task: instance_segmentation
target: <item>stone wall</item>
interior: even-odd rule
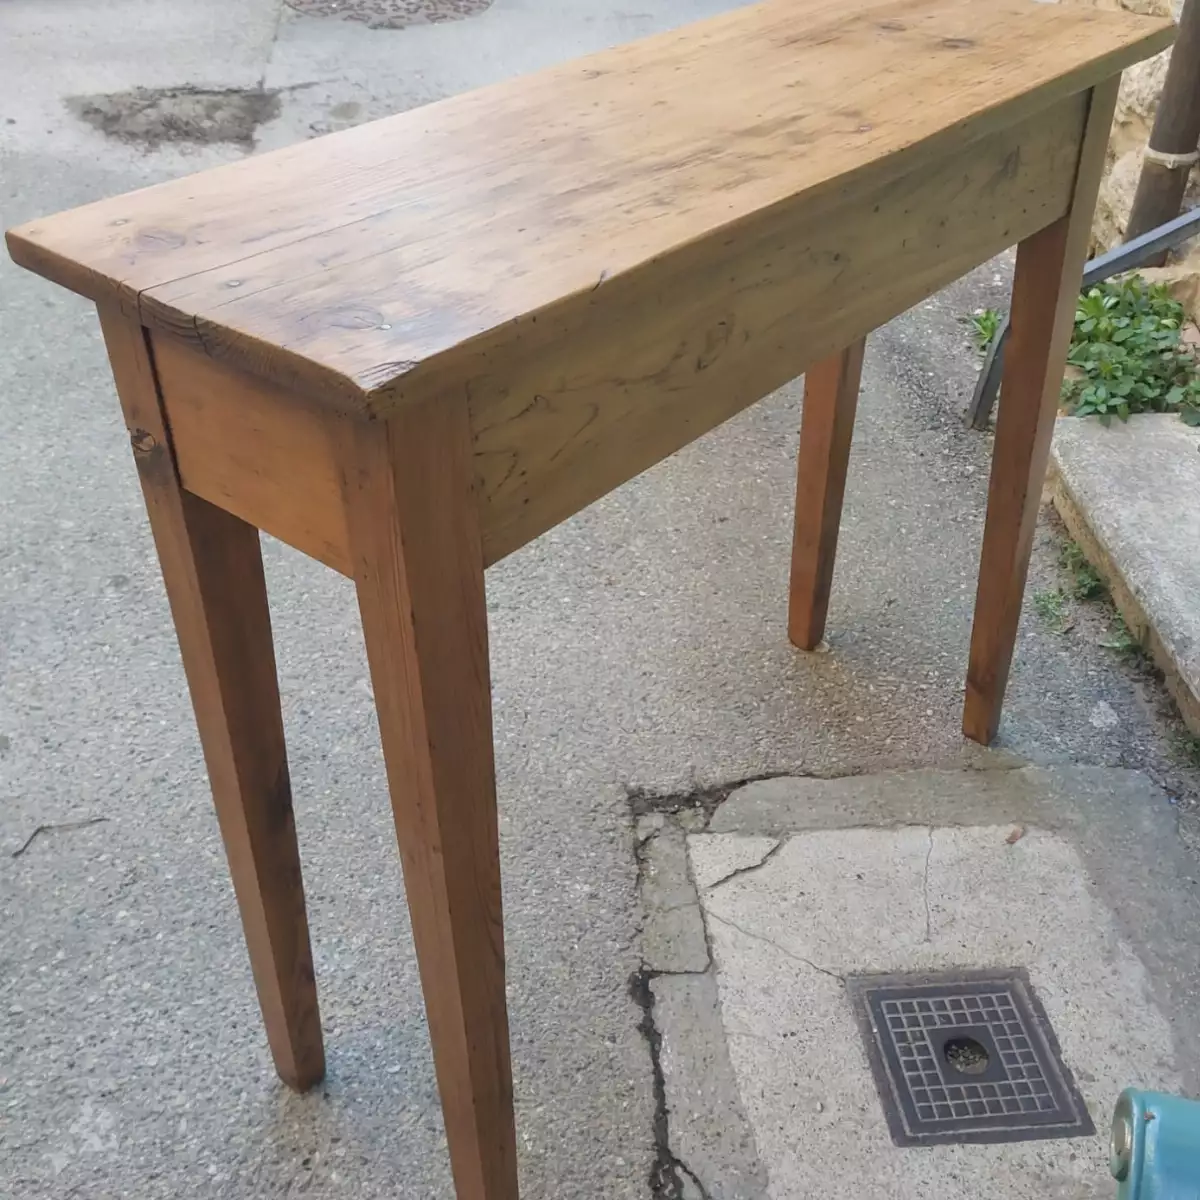
[[[1098,254],[1121,243],[1141,170],[1142,154],[1147,144],[1166,73],[1170,50],[1126,70],[1121,86],[1108,151],[1108,161],[1099,196],[1093,230],[1093,250]],[[1200,238],[1184,245],[1167,268],[1144,272],[1148,278],[1162,278],[1195,317],[1200,311]],[[1179,15],[1183,0],[1060,0],[1064,3],[1082,4],[1105,9],[1122,9],[1146,15]],[[1194,170],[1184,201],[1186,208],[1200,203],[1200,174]]]

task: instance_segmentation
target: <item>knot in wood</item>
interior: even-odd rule
[[[134,454],[138,456],[146,456],[152,453],[158,445],[155,437],[149,432],[141,428],[130,431],[131,444]]]

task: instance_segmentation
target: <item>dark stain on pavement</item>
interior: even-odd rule
[[[204,145],[230,143],[252,150],[257,129],[280,114],[280,97],[278,89],[253,88],[237,89],[208,89],[184,87],[156,89],[139,88],[124,92],[69,97],[65,104],[74,115],[109,137],[152,150],[165,144]]]

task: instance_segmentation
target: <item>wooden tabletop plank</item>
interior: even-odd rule
[[[757,213],[802,196],[881,182],[1047,107],[1170,44],[1170,21],[1020,0],[769,0],[694,25],[347,131],[31,223],[7,234],[13,259],[84,295],[112,301],[242,367],[354,407],[379,411],[401,400],[413,372],[468,346],[473,354],[618,277],[741,226]]]

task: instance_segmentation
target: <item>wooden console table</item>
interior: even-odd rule
[[[281,1078],[300,1089],[322,1078],[324,1061],[258,533],[261,528],[356,580],[456,1187],[462,1200],[515,1200],[517,1175],[507,1021],[483,569],[806,370],[788,631],[800,648],[822,638],[865,334],[1002,249],[1019,242],[1008,351],[970,653],[964,731],[984,743],[997,731],[1071,321],[1121,68],[1168,45],[1170,22],[1017,0],[771,0],[680,30],[355,129],[34,222],[7,234],[14,260],[97,303],[174,616],[272,1052]]]

